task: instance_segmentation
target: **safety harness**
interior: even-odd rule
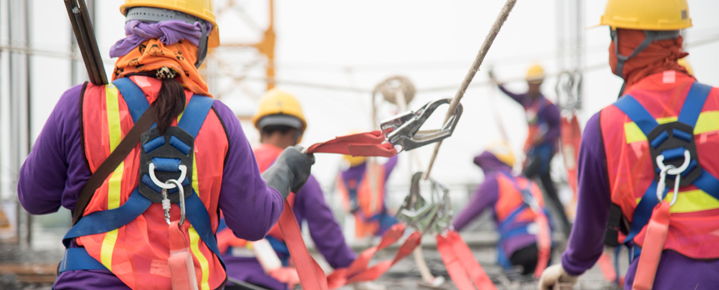
[[[162,203],[166,220],[169,226],[170,254],[169,263],[172,277],[173,289],[196,289],[197,285],[190,253],[187,226],[183,226],[185,219],[189,219],[202,240],[224,266],[211,225],[210,216],[205,206],[192,186],[194,142],[215,100],[207,96],[193,95],[183,112],[177,126],[168,128],[164,134],[160,134],[158,129],[152,124],[152,129],[142,134],[141,139],[140,169],[141,181],[123,205],[114,209],[95,212],[81,218],[66,234],[63,239],[66,250],[59,268],[59,273],[76,270],[108,270],[104,265],[89,255],[85,249],[74,247],[72,240],[78,237],[108,232],[126,225],[141,215],[154,203]],[[113,82],[123,96],[135,124],[150,106],[142,90],[128,78],[122,78]],[[180,203],[181,217],[180,221],[171,221],[169,211],[172,205]]]
[[[540,207],[538,202],[529,189],[530,183],[525,186],[520,186],[512,175],[506,172],[501,172],[511,183],[515,189],[522,195],[522,203],[503,221],[499,224],[500,239],[497,244],[498,259],[498,263],[505,268],[513,267],[508,257],[506,257],[502,243],[508,239],[516,236],[530,234],[529,229],[529,224],[521,223],[517,223],[517,219],[524,210],[529,209],[533,211],[536,216],[534,222],[538,230],[536,234],[537,238],[538,256],[537,265],[535,268],[535,277],[539,277],[547,265],[551,254],[551,249],[552,243],[550,229],[546,211]]]
[[[655,178],[645,192],[634,211],[630,228],[624,243],[630,250],[630,260],[640,257],[633,289],[651,289],[653,284],[657,268],[668,230],[670,207],[676,202],[680,187],[693,185],[719,201],[719,179],[700,167],[695,143],[694,128],[712,87],[694,81],[688,93],[676,122],[661,124],[631,95],[625,95],[613,105],[619,109],[633,121],[647,138],[655,172]],[[642,250],[635,247],[630,243],[645,226],[647,226],[647,236]],[[669,188],[673,188],[672,202],[664,201]],[[622,220],[610,215],[610,223]],[[607,227],[618,229],[621,225],[617,223]]]

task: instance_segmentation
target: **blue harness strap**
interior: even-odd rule
[[[712,87],[694,81],[689,91],[683,105],[677,120],[682,123],[694,128],[707,98]],[[649,221],[654,207],[660,202],[656,196],[657,184],[655,179],[646,190],[635,210],[633,216],[630,230],[625,240],[625,244],[628,244],[644,227]],[[629,117],[640,129],[645,136],[649,136],[650,132],[659,125],[653,116],[631,95],[625,95],[618,100],[614,105]],[[719,201],[719,180],[703,169],[700,177],[692,183],[693,185],[715,198]],[[634,258],[639,255],[640,251],[636,248]],[[664,196],[668,192],[668,188],[664,191]],[[659,138],[664,138],[660,133]]]
[[[104,265],[88,254],[85,248],[69,248],[66,249],[62,260],[58,269],[58,273],[62,273],[67,271],[82,270],[108,270]]]
[[[136,187],[125,203],[117,208],[109,210],[95,212],[84,217],[68,231],[63,239],[63,243],[67,249],[61,267],[61,271],[106,269],[103,265],[89,255],[84,248],[69,248],[72,238],[108,232],[119,228],[134,220],[148,209],[152,201],[143,196]],[[186,216],[191,222],[201,239],[218,258],[225,268],[218,247],[216,238],[213,232],[209,214],[197,193],[193,191],[185,200]],[[196,138],[215,100],[208,97],[195,95],[191,98],[177,126]],[[149,105],[141,89],[126,77],[113,82],[122,95],[135,122],[140,118]]]

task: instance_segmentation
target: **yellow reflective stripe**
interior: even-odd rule
[[[701,113],[697,121],[697,123],[694,129],[694,134],[700,134],[719,130],[719,111],[707,111],[702,113]]]
[[[111,151],[114,151],[122,139],[121,121],[120,117],[119,106],[118,89],[111,84],[106,86],[106,100],[107,120]],[[113,209],[120,206],[121,193],[122,183],[121,185],[124,169],[124,162],[122,162],[114,171],[109,180],[107,199],[108,199],[107,209]],[[105,234],[101,248],[101,263],[112,271],[112,257],[118,234],[118,230],[116,229]]]
[[[208,279],[209,281],[209,269],[208,260],[204,257],[199,248],[199,244],[200,238],[196,230],[191,226],[189,229],[189,233],[191,245],[191,250],[193,254],[198,260],[200,264],[202,273],[201,284],[201,290],[210,290],[209,284]]]
[[[700,134],[719,130],[719,111],[707,111],[700,114],[694,129],[694,134]],[[628,122],[623,125],[627,144],[640,141],[645,141],[648,139],[634,122]],[[664,117],[655,119],[659,124],[663,124],[677,121],[677,117]]]
[[[719,201],[708,194],[700,190],[693,190],[691,191],[680,192],[677,198],[677,202],[671,207],[670,212],[673,213],[680,213],[695,212],[719,208]],[[673,192],[669,192],[665,198],[670,203],[673,197]]]

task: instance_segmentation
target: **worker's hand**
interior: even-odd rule
[[[540,290],[551,290],[555,284],[561,283],[576,284],[578,277],[569,275],[562,267],[561,264],[556,264],[545,269],[542,274],[539,281],[538,285]]]
[[[386,286],[373,282],[369,281],[371,282],[359,282],[354,284],[354,290],[386,290]]]
[[[285,149],[275,161],[261,176],[266,180],[268,186],[278,190],[283,196],[286,199],[290,192],[296,192],[300,190],[309,178],[311,167],[315,161],[314,156],[302,153],[302,148],[298,146],[292,146]]]

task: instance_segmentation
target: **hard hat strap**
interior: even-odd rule
[[[635,56],[646,49],[649,45],[655,41],[673,39],[677,39],[680,35],[679,30],[663,31],[648,30],[644,30],[645,38],[632,52],[629,56],[624,56],[619,53],[619,48],[618,29],[614,30],[611,30],[611,37],[614,42],[615,46],[615,53],[617,60],[616,70],[615,74],[623,78],[623,70],[625,62],[629,59]]]
[[[201,22],[202,35],[199,42],[197,57],[195,65],[198,69],[206,57],[207,53],[207,45],[209,32],[207,29],[207,25],[206,21],[200,18],[181,12],[167,9],[150,7],[135,7],[127,10],[126,21],[136,20],[150,22],[157,22],[169,20],[179,20],[189,24],[193,25],[197,22]]]

